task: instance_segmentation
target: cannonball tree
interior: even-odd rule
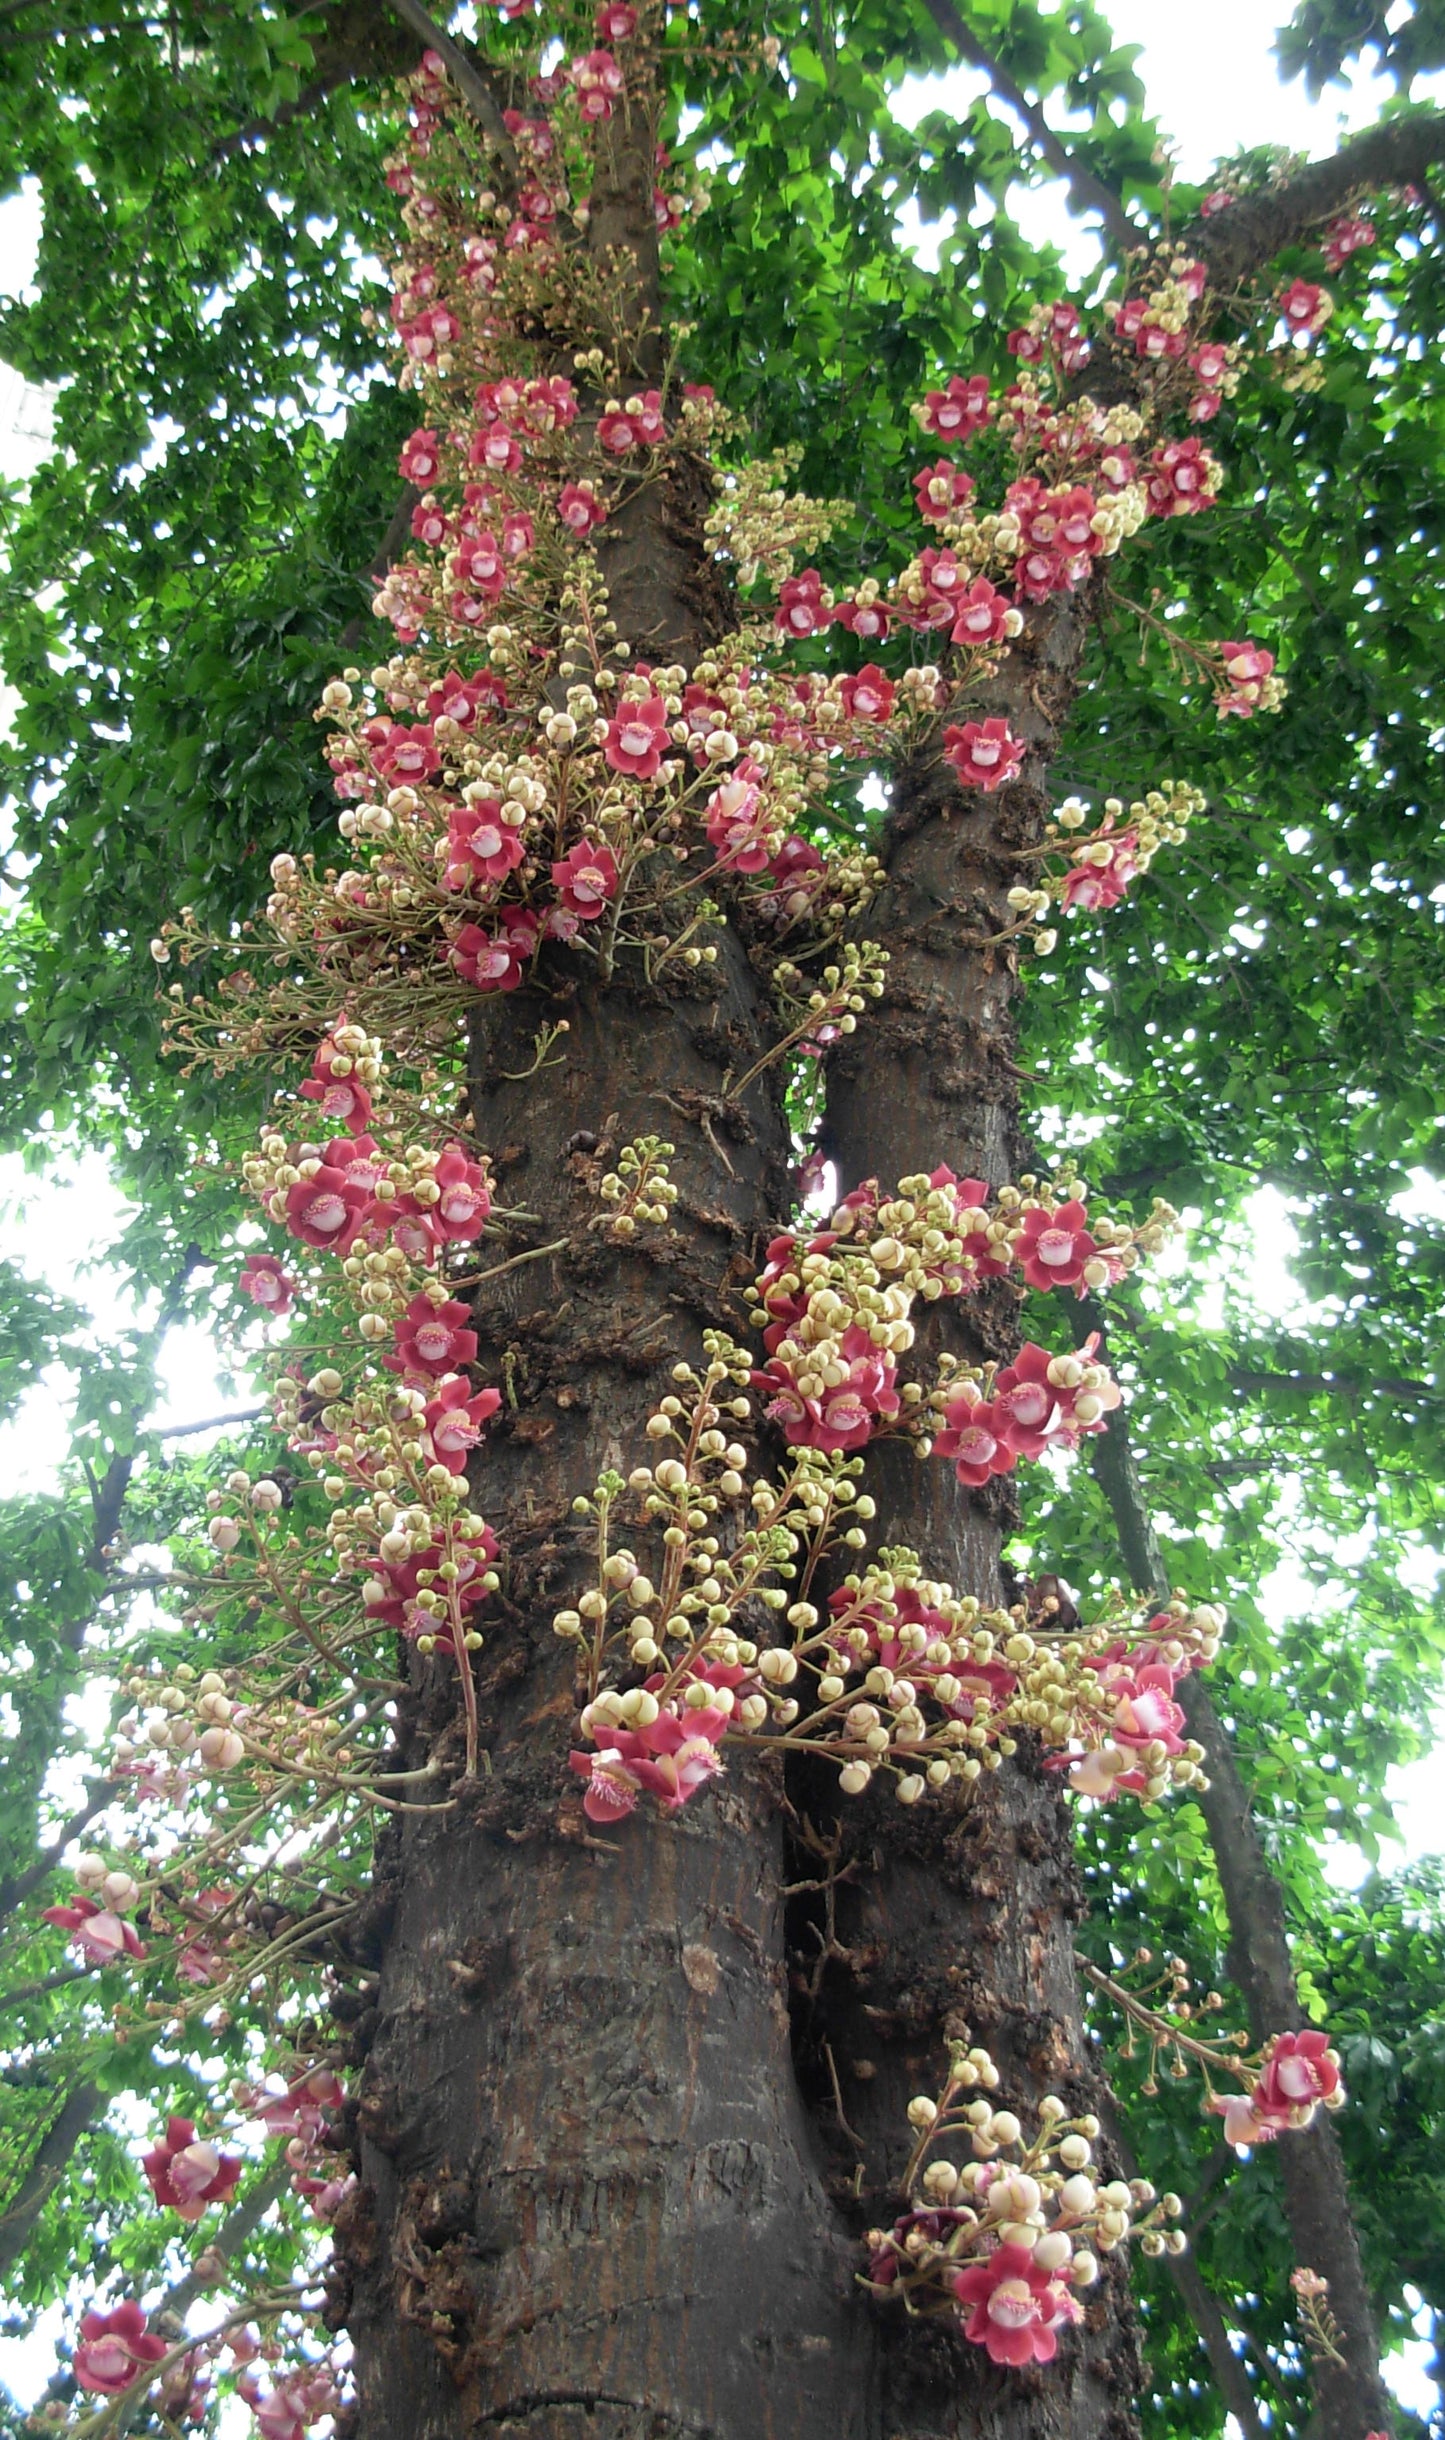
[[[91,1511],[69,1574],[52,1559],[7,1860],[16,2171],[6,2220],[28,2299],[74,2306],[45,2419],[88,2431],[199,2428],[248,2408],[263,2434],[922,2435],[1291,2427],[1360,2437],[1389,2427],[1377,2332],[1403,2271],[1430,2292],[1433,2223],[1404,2264],[1378,2242],[1391,2130],[1345,2179],[1349,2037],[1368,2076],[1411,1959],[1328,1972],[1309,1839],[1322,1805],[1305,1734],[1283,1797],[1266,1767],[1296,1727],[1355,1754],[1366,1830],[1438,1653],[1398,1577],[1432,1521],[1357,1453],[1389,1401],[1424,1475],[1431,1450],[1428,1222],[1385,1222],[1434,1125],[1398,1070],[1403,1027],[1432,1032],[1432,913],[1412,830],[1429,694],[1380,556],[1397,544],[1428,617],[1433,170],[1445,122],[1407,108],[1324,163],[1242,159],[1202,192],[1171,181],[1100,20],[1019,10],[834,16],[506,7],[465,36],[405,7],[52,28],[55,115],[27,136],[55,207],[16,355],[77,387],[13,548],[7,631],[31,793],[10,1047],[23,1111],[62,1108],[89,1072],[168,1321],[204,1275],[264,1387],[263,1431],[199,1463],[137,1456],[153,1342],[124,1399],[92,1397]],[[954,58],[988,74],[1036,157],[1102,225],[1106,267],[1077,297],[1000,222],[925,275],[897,245],[898,194],[961,205],[1021,168],[988,112],[905,139],[887,104],[903,73]],[[1179,1210],[1227,1272],[1245,1185],[1292,1183],[1325,1318],[1219,1357],[1181,1287]],[[1316,1535],[1364,1526],[1360,1611],[1270,1655],[1260,1598],[1279,1474]],[[55,275],[113,220],[150,333]],[[90,1680],[111,1700],[89,1793],[67,1816],[66,1752],[97,1732],[64,1698]],[[352,411],[344,440],[316,438],[294,404],[323,354]],[[1227,927],[1299,933],[1242,984]],[[127,62],[176,150],[149,158]],[[1088,138],[1050,131],[1052,93],[1094,110]],[[1223,2245],[1237,2160],[1252,2253]],[[107,491],[164,411],[158,463]],[[1406,2089],[1401,2124],[1428,2151],[1429,2090]],[[1335,1292],[1366,1246],[1378,1296]],[[1276,2300],[1248,2355],[1250,2281]]]

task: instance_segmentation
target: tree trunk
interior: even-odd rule
[[[963,2026],[994,2055],[1011,2102],[1023,2110],[1051,2090],[1082,2112],[1105,2101],[1083,2027],[1071,1950],[1082,1903],[1061,1784],[1025,1738],[1017,1755],[962,1794],[914,1809],[903,1833],[887,1800],[841,1817],[848,1849],[864,1866],[842,1913],[846,1941],[862,1962],[824,2006],[829,2039],[853,2064],[846,2106],[874,2177],[904,2108],[945,2039]],[[891,950],[886,997],[830,1067],[826,1140],[845,1189],[871,1174],[890,1187],[941,1162],[1000,1186],[1017,1170],[1018,1075],[1012,1005],[1020,984],[1013,949],[985,944],[1011,921],[1004,897],[1018,876],[1010,852],[1038,838],[1048,806],[1042,773],[1073,695],[1086,629],[1086,604],[1074,597],[1037,612],[986,699],[1037,751],[1022,780],[995,796],[961,799],[937,758],[899,773],[888,826],[886,886],[869,919]],[[1009,1487],[966,1493],[948,1468],[885,1443],[870,1454],[869,1477],[891,1540],[909,1542],[933,1571],[989,1603],[1012,1599],[1000,1552],[1017,1510]],[[1032,2386],[1008,2385],[989,2428],[1023,2437],[1049,2424],[1079,2436],[1130,2433],[1142,2373],[1122,2260],[1086,2298],[1089,2318]],[[915,2354],[890,2366],[890,2433],[957,2434],[975,2428],[961,2405],[958,2343],[940,2340],[926,2369]],[[994,1282],[974,1300],[931,1310],[927,1325],[973,1359],[1006,1358],[1018,1345],[1016,1294]]]

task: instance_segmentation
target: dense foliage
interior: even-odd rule
[[[1320,1867],[1326,1837],[1380,1853],[1389,1766],[1423,1749],[1445,1638],[1435,1587],[1441,1469],[1439,1119],[1430,1081],[1442,1031],[1437,699],[1443,278],[1433,209],[1385,195],[1371,207],[1378,242],[1341,267],[1319,389],[1254,377],[1217,427],[1231,482],[1215,516],[1153,527],[1128,566],[1062,758],[1062,785],[1129,796],[1176,771],[1208,792],[1210,815],[1147,893],[1098,927],[1066,927],[1030,991],[1027,1048],[1051,1149],[1076,1150],[1103,1194],[1142,1214],[1157,1193],[1194,1220],[1189,1282],[1131,1291],[1110,1325],[1171,1567],[1230,1605],[1231,1635],[1214,1675],[1286,1894],[1301,1980],[1342,2034],[1355,2106],[1341,2122],[1375,2296],[1400,2329],[1406,2284],[1445,2311],[1445,2213],[1439,2191],[1441,1893],[1429,1866],[1338,1896]],[[236,1269],[232,1194],[195,1155],[239,1150],[257,1106],[162,1062],[148,939],[177,903],[214,928],[253,912],[273,853],[329,839],[335,812],[311,711],[344,629],[365,659],[372,563],[396,504],[395,448],[414,420],[361,316],[397,235],[380,167],[397,129],[389,75],[416,47],[365,9],[175,8],[165,28],[124,7],[98,32],[77,0],[0,17],[0,179],[38,178],[46,220],[36,293],[0,317],[0,355],[59,391],[56,452],[7,512],[0,660],[24,700],[3,773],[15,803],[14,901],[2,932],[4,1143],[99,1142],[137,1209],[118,1254],[157,1308],[178,1312]],[[904,77],[938,72],[954,54],[930,12],[865,5],[700,12],[738,64],[715,76],[678,56],[672,150],[711,173],[711,208],[675,236],[670,290],[691,330],[686,365],[747,418],[758,449],[797,448],[803,486],[853,503],[819,562],[836,586],[912,549],[900,503],[917,438],[907,405],[937,372],[1001,370],[1004,331],[1063,279],[1008,218],[1021,140],[987,95],[904,128],[889,105]],[[147,1432],[155,1333],[98,1354],[77,1311],[7,1278],[0,1395],[12,1407],[49,1362],[80,1382],[75,1478],[0,1509],[0,1904],[76,1807],[116,1682],[174,1648],[167,1616],[126,1585],[160,1543],[191,1548],[236,1447],[177,1458]],[[112,1987],[11,1951],[0,2121],[0,2210],[25,2216],[16,2321],[123,2268],[127,2292],[160,2286],[181,2264],[137,2167],[137,2135],[247,2068],[281,1985],[258,1989],[205,2059],[158,2046],[147,2031],[144,1975]],[[1272,2159],[1221,2168],[1191,2095],[1140,2093],[1123,2067],[1118,2090],[1145,2171],[1188,2194],[1205,2182],[1198,2257],[1229,2318],[1267,2358],[1270,2405],[1299,2429],[1303,2380]],[[1101,10],[976,3],[968,30],[1143,228],[1192,216],[1200,192],[1164,183],[1147,101]],[[1164,1811],[1095,1817],[1083,1832],[1100,1960],[1137,1939],[1185,1958],[1201,1989],[1225,1985],[1225,1928],[1202,1821],[1183,1797]],[[1402,86],[1438,61],[1437,13],[1422,4],[1403,24],[1309,1],[1281,40],[1285,65],[1318,83],[1371,42]],[[1271,638],[1290,690],[1277,720],[1219,723],[1168,647],[1172,623]],[[1030,1494],[1023,1536],[1093,1589],[1120,1576],[1112,1523],[1082,1466]],[[1157,2432],[1217,2432],[1223,2411],[1171,2289],[1147,2293]],[[287,2202],[239,2238],[260,2278],[280,2276],[308,2239]],[[1270,1311],[1248,1287],[1252,1247],[1292,1225],[1295,1302]],[[904,205],[953,216],[937,273],[920,270],[898,228]],[[37,2182],[37,2161],[67,2099],[91,2094],[79,2143]],[[789,75],[757,73],[745,50],[764,31],[781,41]],[[832,807],[840,835],[870,820],[851,790]],[[504,61],[522,30],[488,23],[488,50]],[[219,1617],[215,1659],[247,1621]],[[334,1892],[365,1860],[331,1857]],[[1321,275],[1304,249],[1281,272]]]

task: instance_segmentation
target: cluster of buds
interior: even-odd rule
[[[1076,1960],[1084,1977],[1122,2013],[1127,2027],[1126,2057],[1141,2034],[1147,2046],[1148,2069],[1142,2088],[1146,2095],[1157,2092],[1159,2061],[1167,2059],[1170,2078],[1181,2082],[1197,2067],[1204,2077],[1204,2114],[1223,2118],[1225,2140],[1244,2153],[1285,2133],[1310,2127],[1320,2106],[1332,2112],[1344,2106],[1347,2096],[1341,2078],[1339,2057],[1324,2030],[1312,2028],[1275,2033],[1252,2055],[1246,2033],[1203,2038],[1200,2025],[1224,2006],[1220,1994],[1210,1991],[1199,2003],[1189,1999],[1190,1977],[1181,1960],[1171,1957],[1149,1981],[1129,1984],[1080,1957]],[[1135,1970],[1150,1970],[1154,1962],[1150,1951],[1141,1948],[1130,1963]],[[1220,2092],[1214,2082],[1222,2072],[1244,2089]]]
[[[986,1184],[940,1169],[901,1181],[896,1197],[883,1199],[874,1180],[852,1191],[823,1229],[804,1239],[789,1233],[771,1240],[757,1287],[747,1293],[759,1308],[768,1363],[751,1377],[766,1399],[765,1413],[791,1444],[829,1451],[862,1448],[881,1428],[910,1429],[917,1438],[935,1416],[945,1437],[919,1440],[920,1453],[954,1456],[962,1479],[977,1482],[1100,1427],[1118,1395],[1090,1345],[1077,1356],[1053,1358],[1029,1344],[1010,1368],[965,1368],[941,1358],[939,1390],[897,1381],[898,1360],[914,1347],[914,1304],[970,1294],[985,1280],[1017,1272],[1035,1289],[1073,1287],[1080,1295],[1116,1284],[1144,1255],[1161,1249],[1177,1217],[1158,1201],[1142,1226],[1089,1218],[1078,1183],[1066,1180],[1064,1192],[1031,1179],[991,1196]],[[949,1439],[967,1426],[977,1434],[991,1427],[990,1464],[981,1475],[964,1470],[974,1459]]]
[[[681,1190],[669,1179],[668,1164],[676,1149],[673,1143],[648,1135],[622,1147],[616,1169],[603,1174],[597,1190],[602,1201],[612,1209],[595,1223],[619,1242],[634,1237],[640,1225],[665,1225]]]
[[[1102,2179],[1094,2156],[1101,2129],[1093,2114],[1071,2116],[1063,2100],[1046,2094],[1038,2104],[1036,2130],[1028,2137],[1017,2112],[994,2104],[1000,2076],[987,2051],[959,2043],[952,2050],[948,2077],[937,2098],[922,2094],[909,2103],[908,2118],[916,2138],[901,2182],[906,2207],[892,2227],[869,2230],[866,2284],[874,2295],[915,2315],[946,2320],[999,2364],[1018,2367],[1055,2358],[1060,2332],[1085,2318],[1076,2293],[1095,2284],[1099,2258],[1136,2238],[1146,2254],[1179,2253],[1187,2241],[1174,2225],[1184,2208],[1175,2194],[1158,2195],[1149,2181]],[[943,2144],[968,2156],[961,2163],[934,2149]]]
[[[1046,828],[1041,846],[1021,856],[1044,863],[1038,882],[1016,884],[1007,895],[1015,932],[1029,934],[1036,951],[1047,955],[1056,945],[1057,933],[1045,920],[1056,905],[1064,911],[1106,911],[1123,901],[1132,883],[1149,869],[1161,847],[1178,847],[1186,841],[1191,820],[1206,810],[1204,793],[1186,783],[1167,778],[1143,797],[1128,803],[1117,797],[1107,798],[1092,826],[1089,808],[1078,796],[1065,799]],[[1264,708],[1275,708],[1283,687],[1266,701],[1260,696]],[[1067,865],[1056,863],[1061,852],[1067,852]],[[1247,648],[1230,647],[1237,655]]]
[[[895,1549],[848,1575],[820,1608],[814,1578],[831,1552],[862,1554],[875,1503],[857,1487],[861,1458],[795,1445],[778,1475],[747,1478],[748,1444],[731,1433],[752,1420],[747,1359],[719,1334],[701,1374],[683,1363],[648,1427],[655,1463],[605,1478],[576,1509],[596,1522],[596,1579],[553,1619],[556,1634],[578,1647],[583,1733],[594,1750],[574,1752],[571,1766],[587,1783],[585,1809],[596,1822],[619,1820],[649,1790],[674,1811],[716,1773],[725,1740],[825,1753],[838,1765],[841,1792],[858,1796],[883,1771],[904,1804],[997,1767],[1029,1733],[1085,1794],[1160,1797],[1170,1785],[1201,1786],[1201,1748],[1183,1737],[1173,1689],[1179,1677],[1215,1657],[1223,1620],[1217,1608],[1178,1601],[1144,1621],[1117,1610],[1086,1630],[1056,1594],[998,1612],[925,1577],[914,1553]],[[647,1561],[617,1530],[631,1507],[659,1556]]]

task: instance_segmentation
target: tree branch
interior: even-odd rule
[[[338,64],[302,89],[292,101],[281,104],[272,116],[255,119],[211,146],[207,158],[213,162],[227,158],[254,142],[263,141],[300,117],[307,114],[334,91],[355,78],[356,69]]]
[[[0,1881],[0,1924],[56,1868],[65,1848],[111,1800],[118,1790],[120,1782],[107,1778],[90,1783],[85,1802],[71,1815],[47,1848],[43,1849],[24,1870]]]
[[[1241,1992],[1253,2040],[1306,2025],[1293,1970],[1281,1888],[1266,1859],[1232,1743],[1199,1673],[1191,1672],[1180,1683],[1177,1695],[1193,1737],[1203,1749],[1209,1784],[1196,1795],[1208,1827],[1229,1926],[1226,1967]],[[1343,2333],[1345,2361],[1339,2365],[1313,2358],[1310,2376],[1318,2429],[1388,2428],[1388,2399],[1379,2376],[1378,2340],[1338,2139],[1323,2112],[1308,2129],[1292,2132],[1276,2149],[1295,2261],[1329,2279],[1331,2307]],[[1091,1445],[1090,1466],[1112,1511],[1127,1572],[1137,1590],[1163,1603],[1173,1591],[1134,1461],[1125,1408],[1120,1407]],[[1086,1325],[1107,1345],[1104,1310],[1094,1298],[1080,1300]],[[1059,1293],[1077,1324],[1080,1306]]]
[[[207,1431],[255,1420],[268,1415],[271,1411],[267,1406],[260,1405],[250,1408],[198,1420],[182,1425],[160,1428],[157,1435],[162,1440],[194,1436]]]
[[[1166,2254],[1165,2265],[1205,2350],[1219,2395],[1228,2412],[1234,2417],[1245,2440],[1266,2440],[1254,2393],[1242,2363],[1231,2342],[1225,2317],[1199,2266],[1192,2249],[1180,2255]],[[1126,2178],[1140,2176],[1139,2163],[1112,2107],[1103,2111]],[[1221,2146],[1231,2166],[1235,2157],[1228,2146]],[[1184,2232],[1189,2233],[1187,2213]]]
[[[0,2273],[4,2273],[20,2254],[41,2211],[68,2164],[78,2143],[93,2121],[101,2098],[97,2087],[87,2082],[74,2088],[39,2145],[13,2204],[0,2220]]]
[[[1039,152],[1068,185],[1077,210],[1098,212],[1111,245],[1123,255],[1147,242],[1147,234],[1130,221],[1119,198],[1068,151],[1067,147],[1049,126],[1040,105],[1032,101],[972,33],[953,0],[925,0],[935,25],[961,57],[986,74],[994,92],[1020,117]]]
[[[1339,213],[1361,194],[1387,187],[1422,182],[1430,169],[1445,160],[1445,113],[1431,112],[1387,123],[1357,137],[1325,161],[1311,164],[1279,188],[1241,198],[1190,231],[1190,244],[1209,267],[1212,285],[1224,291],[1241,286],[1284,250]]]
[[[392,9],[422,41],[445,61],[447,68],[472,113],[495,146],[512,179],[521,182],[521,166],[499,106],[489,84],[461,44],[433,19],[421,0],[387,0]]]

